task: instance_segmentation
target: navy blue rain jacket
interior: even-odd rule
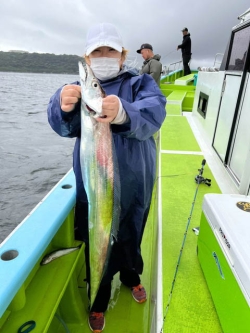
[[[143,232],[149,210],[155,177],[156,167],[156,146],[153,136],[160,128],[166,116],[166,99],[152,77],[147,74],[136,76],[129,72],[125,72],[114,79],[104,82],[100,82],[107,95],[113,94],[118,96],[129,118],[127,123],[120,125],[111,125],[118,162],[121,182],[121,209],[120,224],[118,236],[118,243],[122,244],[131,244],[127,248],[128,255],[130,263],[126,262],[126,266],[133,268],[139,267],[138,272],[142,271],[142,265],[137,263],[142,262],[140,251],[140,246]],[[86,193],[83,186],[80,163],[80,137],[81,133],[80,124],[80,103],[78,103],[72,112],[63,112],[60,107],[60,98],[61,88],[51,97],[48,108],[48,119],[51,126],[55,132],[64,137],[76,137],[73,159],[73,168],[76,176],[77,194],[77,202],[87,202]],[[84,240],[87,241],[87,223],[86,221]],[[79,85],[79,81],[75,83]]]

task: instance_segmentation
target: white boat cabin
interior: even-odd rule
[[[230,182],[236,193],[250,195],[250,8],[246,12],[238,17],[241,22],[233,28],[230,37],[220,68],[219,72],[199,72],[193,108],[193,117],[202,134],[203,138],[217,156],[219,162],[226,172],[224,173]]]

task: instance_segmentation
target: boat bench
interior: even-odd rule
[[[170,94],[168,95],[167,99],[167,103],[170,104],[175,104],[182,105],[182,103],[187,93],[186,91],[180,90],[178,91],[174,91]]]
[[[74,240],[74,216],[75,194],[75,181],[72,169],[63,179],[31,213],[14,231],[11,238],[7,239],[0,248],[0,293],[1,297],[0,308],[0,329],[1,333],[17,332],[20,327],[27,322],[32,321],[36,322],[35,332],[53,332],[50,327],[52,322],[61,325],[55,314],[60,315],[63,311],[63,318],[73,316],[75,321],[81,322],[84,308],[77,286],[77,277],[84,262],[84,245],[78,250],[56,259],[45,265],[39,265],[44,255],[57,249],[78,246],[80,242]]]
[[[190,74],[185,76],[184,76],[175,80],[175,84],[178,85],[188,85],[189,82],[194,81],[194,74]]]

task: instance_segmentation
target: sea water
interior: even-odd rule
[[[36,205],[69,170],[72,166],[72,155],[75,139],[63,138],[54,132],[48,123],[47,114],[47,107],[50,98],[58,88],[65,84],[69,84],[78,80],[78,75],[46,74],[0,72],[0,243],[4,240],[7,235],[19,224]]]

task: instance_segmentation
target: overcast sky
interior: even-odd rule
[[[9,0],[0,2],[0,51],[17,50],[25,50],[31,52],[83,55],[85,42],[86,31],[91,25],[102,22],[109,22],[115,24],[123,38],[125,48],[129,50],[130,59],[136,59],[138,65],[142,65],[142,57],[135,52],[143,42],[153,44],[154,53],[162,55],[161,62],[165,65],[181,59],[180,50],[176,51],[176,46],[182,42],[181,28],[187,27],[191,34],[193,56],[191,66],[194,70],[198,66],[213,66],[215,53],[224,53],[232,27],[239,23],[237,17],[250,7],[249,0],[176,0],[170,1],[164,0],[53,0]]]

